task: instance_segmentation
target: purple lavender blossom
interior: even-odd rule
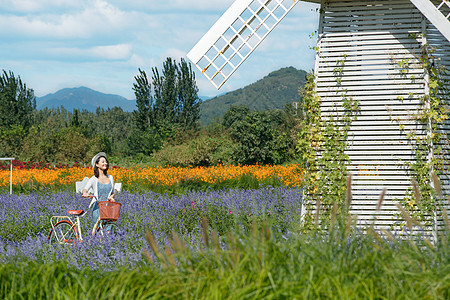
[[[117,234],[100,237],[90,235],[91,223],[88,217],[81,218],[84,241],[68,245],[50,245],[47,238],[51,228],[50,217],[54,215],[65,215],[69,209],[81,209],[88,210],[89,201],[77,194],[68,192],[50,193],[37,193],[25,195],[11,195],[0,192],[0,263],[21,260],[31,260],[47,263],[62,260],[76,268],[113,269],[119,266],[135,268],[149,263],[143,255],[148,246],[144,237],[147,230],[151,231],[160,245],[167,245],[171,232],[176,230],[191,249],[201,248],[201,217],[208,217],[211,228],[220,231],[233,230],[245,227],[248,222],[257,221],[268,221],[278,230],[289,234],[289,228],[300,223],[301,201],[301,190],[296,188],[266,186],[255,190],[230,190],[198,192],[189,192],[178,195],[168,195],[155,193],[150,191],[138,193],[125,192],[116,197],[122,203],[121,214],[117,224]]]

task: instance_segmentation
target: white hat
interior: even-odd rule
[[[100,157],[104,157],[106,158],[107,156],[105,152],[100,152],[98,153],[93,157],[91,162],[92,166],[92,168],[94,168],[96,163],[96,160]]]

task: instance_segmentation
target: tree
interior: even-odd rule
[[[96,152],[103,151],[109,154],[121,154],[128,153],[128,135],[132,132],[133,118],[131,113],[125,112],[119,107],[108,108],[108,109],[99,108],[94,112],[90,112],[86,110],[81,110],[74,109],[72,113],[61,106],[57,108],[46,108],[34,111],[34,117],[35,125],[29,128],[28,133],[22,138],[23,142],[19,150],[21,151],[10,152],[10,156],[18,157],[23,160],[44,160],[49,162],[62,161],[78,161],[89,162],[89,160]],[[1,136],[9,137],[3,133],[0,127],[0,149],[3,144],[1,140]],[[16,130],[14,134],[18,136],[19,131]],[[13,145],[14,139],[8,143]]]
[[[137,147],[144,147],[138,152],[143,153],[151,153],[154,149],[143,149],[146,147],[160,147],[162,140],[172,137],[179,131],[185,132],[198,129],[198,122],[200,115],[200,100],[198,96],[198,89],[195,79],[195,75],[190,65],[183,58],[179,64],[169,56],[163,64],[162,72],[157,67],[152,68],[152,77],[150,81],[145,71],[139,69],[139,73],[135,78],[136,82],[132,85],[136,98],[137,110],[133,111],[134,122],[137,129],[129,138],[129,146],[137,152]],[[145,137],[146,141],[138,141],[139,136]],[[152,137],[156,140],[151,141]]]
[[[290,112],[277,109],[262,111],[252,111],[246,106],[231,106],[229,110],[224,116],[222,123],[225,129],[229,129],[231,137],[236,144],[233,150],[233,158],[236,163],[249,164],[261,163],[268,164],[277,164],[285,162],[293,158],[294,154],[294,146],[293,141],[290,135],[291,126],[287,119],[290,117]]]
[[[156,127],[155,118],[155,105],[152,90],[151,84],[148,79],[146,72],[140,69],[139,70],[139,75],[135,76],[136,83],[133,84],[133,89],[136,97],[136,101],[137,109],[133,111],[133,115],[135,124],[138,129],[143,130],[147,129],[149,127]]]
[[[195,75],[190,65],[183,58],[178,65],[176,61],[169,57],[163,64],[163,68],[161,72],[156,68],[152,68],[152,81],[151,84],[144,70],[139,69],[139,75],[135,76],[136,83],[133,84],[133,89],[135,93],[137,105],[137,111],[133,112],[136,126],[141,129],[155,128],[161,134],[178,127],[185,131],[197,128],[200,115],[200,100],[198,96],[198,89],[195,79]]]
[[[181,105],[181,110],[178,116],[178,122],[184,130],[197,129],[198,123],[200,116],[200,101],[198,95],[198,88],[196,84],[194,71],[192,73],[191,65],[187,63],[184,59],[182,59],[178,69],[178,83],[177,88],[178,98]]]
[[[244,118],[233,123],[231,127],[231,136],[234,141],[237,142],[237,146],[234,151],[233,156],[237,163],[247,164],[264,163],[262,164],[273,163],[272,152],[274,148],[274,131],[271,125],[271,121],[267,113],[254,111]]]
[[[18,157],[21,147],[22,149],[23,142],[26,136],[26,134],[22,126],[14,125],[9,126],[11,127],[6,128],[0,127],[0,157]]]
[[[127,138],[127,155],[135,155],[139,153],[146,155],[151,155],[154,149],[159,149],[162,143],[161,141],[161,137],[157,130],[160,125],[157,121],[157,116],[159,116],[158,107],[162,104],[156,102],[153,93],[152,86],[145,71],[139,69],[139,75],[135,76],[136,83],[133,84],[133,88],[136,98],[136,102],[137,110],[133,110],[133,118],[135,127],[132,129]]]
[[[132,129],[127,138],[127,143],[126,154],[131,156],[135,156],[138,154],[148,155],[148,156],[152,154],[154,150],[160,149],[162,145],[162,139],[157,132],[150,130],[141,131],[136,127]]]
[[[224,114],[222,124],[225,128],[229,128],[236,122],[243,120],[250,112],[250,110],[248,106],[244,105],[234,106],[236,105],[231,105],[228,111]]]
[[[0,127],[6,127],[8,128],[14,125],[21,126],[26,130],[32,125],[32,116],[36,106],[36,101],[33,90],[27,88],[26,84],[23,83],[19,76],[16,78],[11,70],[7,73],[4,69],[0,80]]]
[[[177,98],[177,80],[178,68],[176,62],[169,57],[163,64],[162,76],[156,67],[152,68],[153,74],[153,84],[154,88],[156,117],[159,127],[171,126],[169,125],[178,123],[177,117],[181,106]]]

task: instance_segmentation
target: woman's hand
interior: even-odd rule
[[[83,190],[82,193],[82,197],[86,198],[90,198],[91,196],[92,195],[88,194],[86,190]]]
[[[108,202],[109,201],[115,202],[114,195],[115,194],[111,194],[108,198]]]

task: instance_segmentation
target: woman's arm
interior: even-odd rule
[[[115,202],[114,196],[116,195],[113,193],[112,192],[108,198],[109,201]]]
[[[89,196],[90,198],[90,193],[89,195],[88,190],[92,188],[93,187],[94,179],[96,177],[91,177],[88,181],[86,185],[82,191],[82,197],[88,198]]]
[[[115,185],[114,180],[112,175],[108,175],[110,179],[111,185],[112,183],[112,187],[109,197],[108,195],[108,200],[111,201],[115,202],[114,195],[115,197],[115,193],[114,186]]]
[[[87,192],[87,189],[83,189],[82,192],[82,197],[87,198],[90,196]]]

